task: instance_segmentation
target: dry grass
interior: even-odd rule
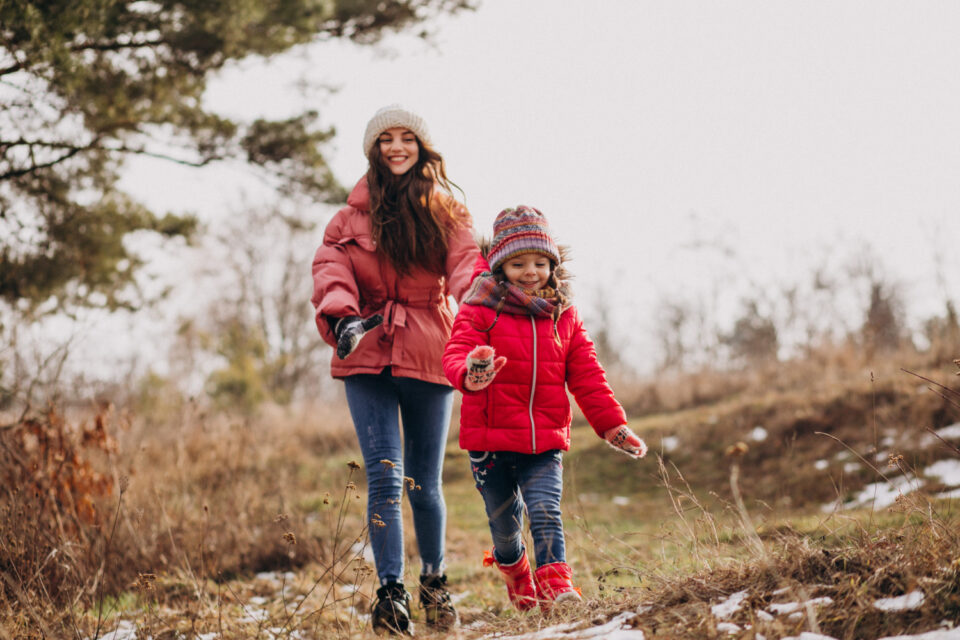
[[[659,455],[639,464],[617,457],[584,426],[575,427],[573,449],[564,457],[568,556],[587,601],[551,617],[518,614],[508,607],[498,572],[479,566],[490,536],[462,452],[451,442],[444,476],[449,522],[447,562],[463,626],[448,637],[470,638],[543,629],[562,622],[577,625],[624,624],[643,629],[648,637],[695,638],[729,637],[720,624],[737,624],[743,637],[782,637],[812,629],[839,638],[869,638],[934,628],[943,620],[960,622],[958,517],[951,504],[910,493],[889,509],[822,513],[821,506],[904,469],[891,469],[878,455],[890,453],[898,466],[918,470],[932,460],[957,454],[942,443],[922,444],[924,434],[960,418],[951,385],[937,386],[901,371],[877,368],[829,375],[830,384],[795,371],[729,384],[716,374],[716,396],[647,415],[631,424]],[[95,637],[125,622],[156,638],[216,633],[220,637],[369,638],[366,614],[373,591],[372,564],[364,558],[363,472],[347,463],[358,456],[350,420],[341,407],[313,407],[294,413],[274,407],[250,419],[205,414],[197,405],[169,403],[151,414],[131,418],[110,410],[68,420],[49,412],[0,430],[4,470],[9,475],[0,502],[4,521],[0,547],[0,637]],[[874,600],[919,589],[926,596],[921,608],[892,614],[872,607]],[[769,614],[772,604],[826,597],[832,602],[803,608],[799,617]],[[748,591],[740,609],[723,621],[710,608],[742,589]],[[956,381],[948,368],[915,366],[930,381]],[[407,536],[408,575],[414,585],[417,569],[414,536]],[[759,426],[766,437],[753,439]]]

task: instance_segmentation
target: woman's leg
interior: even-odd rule
[[[442,468],[452,409],[453,391],[451,387],[408,378],[396,378],[404,437],[404,472],[413,482],[407,488],[422,565],[421,574],[434,575],[443,573],[445,544],[446,510],[442,487]]]
[[[518,479],[523,500],[526,505],[534,547],[536,563],[537,567],[552,563],[565,562],[565,544],[560,505],[562,494],[562,451],[552,450],[539,454],[518,456]]]
[[[345,377],[346,396],[362,453],[368,486],[367,516],[371,543],[380,584],[384,585],[390,582],[402,582],[404,569],[403,526],[401,511],[401,501],[403,482],[403,468],[398,411],[399,397],[390,375],[370,375],[365,374]],[[393,464],[381,462],[386,460]]]
[[[469,451],[471,468],[476,485],[484,501],[494,546],[494,558],[500,565],[512,565],[525,553],[522,541],[523,511],[523,503],[520,496],[514,459],[517,455],[509,452],[487,452]]]

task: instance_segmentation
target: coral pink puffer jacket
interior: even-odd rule
[[[625,412],[614,396],[576,308],[571,306],[561,314],[557,326],[560,344],[555,339],[552,318],[502,313],[490,333],[482,331],[493,323],[495,310],[487,307],[464,304],[460,309],[443,356],[444,371],[455,387],[463,392],[459,441],[461,448],[468,450],[537,453],[553,449],[569,450],[572,413],[567,393],[568,387],[585,416],[599,436],[612,427],[626,424]],[[466,357],[473,348],[483,344],[491,345],[499,356],[505,356],[508,360],[489,386],[476,392],[465,389]]]
[[[359,316],[365,318],[376,313],[384,314],[384,322],[364,336],[354,352],[343,361],[334,355],[331,361],[331,373],[335,378],[364,373],[379,373],[389,365],[394,376],[414,378],[448,386],[441,362],[444,346],[450,334],[454,314],[448,296],[460,300],[470,284],[479,253],[466,210],[447,195],[434,193],[435,206],[457,205],[467,222],[454,229],[450,236],[444,276],[419,270],[402,277],[377,253],[371,234],[368,184],[365,176],[356,184],[343,208],[328,222],[322,244],[316,252],[312,267],[314,286],[312,302],[316,310],[316,323],[322,337],[330,346],[336,346],[336,339],[327,317]]]

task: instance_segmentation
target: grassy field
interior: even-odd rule
[[[960,625],[960,517],[950,464],[960,459],[951,438],[932,435],[960,421],[955,371],[941,365],[921,370],[929,382],[903,371],[838,370],[808,376],[787,369],[746,380],[689,378],[657,382],[660,408],[643,414],[650,388],[617,388],[635,419],[630,424],[652,447],[647,459],[636,462],[611,450],[582,421],[574,427],[573,448],[564,457],[566,549],[586,602],[550,617],[511,610],[497,571],[481,567],[482,552],[491,546],[482,506],[454,434],[448,447],[444,478],[449,520],[447,563],[462,625],[446,637],[502,637],[541,630],[539,637],[578,638],[613,627],[636,638],[780,638],[815,632],[836,638],[878,638]],[[191,403],[169,402],[165,412],[143,417],[104,407],[64,417],[54,412],[13,423],[3,431],[4,474],[0,638],[38,637],[115,638],[371,638],[367,616],[374,583],[363,514],[365,487],[349,420],[340,407],[268,411],[253,419],[211,415]],[[407,585],[415,585],[418,566],[413,536],[407,535]],[[906,595],[913,608],[882,607],[877,601]],[[864,487],[881,500],[881,504],[864,499]],[[432,637],[425,626],[417,625],[417,636]]]

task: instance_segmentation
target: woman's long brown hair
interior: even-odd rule
[[[395,176],[381,156],[379,138],[371,150],[367,178],[370,194],[372,236],[378,251],[402,276],[418,268],[437,274],[444,274],[450,233],[466,215],[465,210],[457,206],[453,198],[443,159],[439,153],[417,140],[419,155],[417,163],[403,175]],[[442,187],[451,197],[444,202],[433,198],[435,185]]]

